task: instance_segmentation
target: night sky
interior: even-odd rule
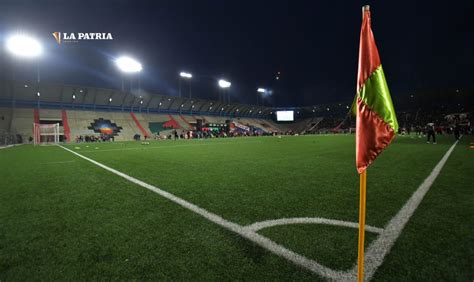
[[[117,89],[121,87],[121,76],[113,62],[114,58],[124,54],[137,58],[143,64],[144,70],[139,76],[125,81],[132,81],[132,87],[138,87],[138,79],[143,90],[161,94],[178,95],[178,75],[180,71],[188,71],[194,74],[192,88],[194,97],[217,100],[217,79],[224,78],[232,82],[230,93],[233,101],[256,103],[256,87],[264,87],[272,90],[273,94],[265,99],[268,106],[299,106],[352,100],[355,94],[358,48],[362,5],[370,3],[372,12],[372,26],[390,89],[393,97],[420,90],[447,88],[472,88],[474,83],[474,1],[316,1],[312,0],[290,1],[239,0],[107,1],[88,1],[0,0],[0,38],[3,47],[6,37],[16,32],[25,32],[40,38],[45,51],[40,60],[41,80],[45,82],[75,84]],[[36,62],[12,59],[2,46],[0,62],[4,77],[36,80]],[[58,45],[51,34],[55,31],[66,32],[111,32],[114,41],[87,41]],[[187,93],[187,85],[183,85],[183,95]]]

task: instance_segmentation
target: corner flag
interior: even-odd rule
[[[355,111],[356,109],[356,164],[358,172],[361,173],[373,162],[386,146],[389,145],[398,130],[398,124],[390,95],[371,28],[371,17],[369,6],[364,6],[362,26],[360,36],[359,59],[357,89]]]
[[[366,180],[367,174],[366,170],[383,150],[390,144],[398,130],[398,124],[387,84],[385,78],[379,55],[371,28],[371,16],[369,6],[362,7],[363,17],[360,36],[357,92],[352,109],[356,115],[356,165],[360,177],[359,231],[358,252],[358,282],[364,281],[364,252],[365,230],[366,204]]]

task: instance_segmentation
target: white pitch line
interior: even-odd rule
[[[341,279],[345,274],[341,271],[336,271],[322,265],[313,260],[307,258],[290,250],[255,232],[243,226],[227,220],[216,214],[210,212],[202,208],[161,189],[157,187],[139,180],[80,154],[60,145],[57,145],[61,148],[74,154],[79,157],[92,163],[102,168],[127,180],[156,193],[169,200],[191,211],[200,215],[210,221],[249,240],[267,250],[296,264],[322,276],[331,279]]]
[[[418,188],[395,216],[391,219],[377,239],[370,244],[365,253],[365,280],[368,281],[372,278],[379,266],[382,264],[385,257],[390,251],[395,242],[401,233],[406,224],[409,220],[438,176],[458,142],[457,140],[445,154],[434,168],[430,174]],[[357,264],[351,269],[347,273],[350,280],[355,280],[357,276]]]
[[[17,146],[24,145],[22,144],[11,144],[13,145],[0,146],[0,149],[6,149],[11,148]]]
[[[317,217],[304,217],[300,218],[285,218],[270,220],[263,221],[254,223],[245,227],[256,232],[262,229],[280,225],[299,224],[320,224],[338,226],[342,227],[346,227],[358,229],[359,225],[355,222],[351,222],[339,220],[329,219]],[[365,228],[366,231],[380,234],[384,229],[367,225],[366,225]]]

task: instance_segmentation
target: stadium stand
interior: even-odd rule
[[[33,109],[14,109],[12,112],[12,116],[10,126],[10,132],[16,135],[20,135],[23,141],[29,140],[33,133],[34,113]]]
[[[10,131],[12,116],[12,109],[10,108],[0,108],[0,130],[4,132]]]
[[[196,120],[201,119],[204,126],[209,124],[222,126],[228,121],[233,122],[241,134],[313,134],[353,132],[356,120],[348,115],[349,103],[326,104],[294,108],[278,108],[196,99],[192,99],[141,92],[124,92],[117,90],[82,86],[0,80],[0,145],[11,143],[31,142],[33,131],[33,123],[60,123],[61,140],[73,141],[80,136],[100,136],[103,132],[112,130],[115,140],[131,140],[138,135],[142,137],[161,138],[168,136],[175,130],[181,134],[190,130],[195,132]],[[428,122],[434,121],[440,132],[452,130],[454,122],[460,122],[466,128],[470,127],[473,114],[463,107],[473,104],[467,91],[466,94],[456,96],[440,95],[437,105],[430,102],[431,96],[427,95],[425,100],[420,94],[415,101],[409,99],[405,106],[402,102],[400,107],[407,110],[397,112],[401,131],[422,132]],[[272,113],[277,110],[294,110],[296,115],[295,122],[276,122]],[[403,102],[408,99],[399,99]]]

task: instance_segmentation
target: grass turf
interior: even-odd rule
[[[58,147],[21,146],[0,151],[0,280],[37,277],[45,280],[102,278],[121,279],[196,279],[202,280],[245,279],[318,280],[317,276],[274,255],[141,187],[132,184]],[[116,143],[68,145],[70,149],[165,190],[236,223],[244,225],[264,220],[288,217],[321,217],[358,222],[358,176],[354,169],[354,136],[302,136],[277,138],[253,138],[151,142],[150,146],[132,142]],[[470,280],[473,276],[473,256],[472,235],[473,211],[472,174],[474,150],[468,148],[469,138],[465,137],[459,144],[436,182],[375,276],[375,280]],[[395,215],[452,144],[453,139],[441,137],[437,145],[424,144],[424,139],[399,136],[368,171],[367,224],[382,228]],[[350,268],[356,260],[357,230],[319,225],[289,225],[262,229],[260,233],[295,251],[335,269],[344,270]],[[368,234],[368,243],[377,236]]]

